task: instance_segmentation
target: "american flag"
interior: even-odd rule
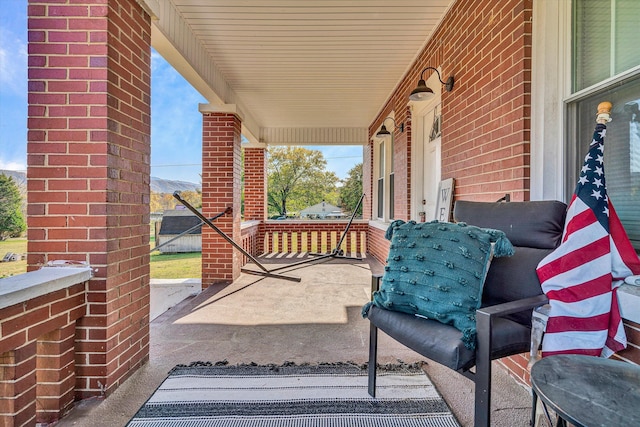
[[[580,354],[607,357],[627,347],[627,341],[618,306],[616,290],[629,275],[640,274],[640,261],[625,232],[607,194],[604,170],[604,138],[607,127],[603,124],[597,124],[575,191],[568,209],[561,245],[538,264],[537,271],[543,290],[549,299],[550,310],[542,347],[543,357],[555,354]]]

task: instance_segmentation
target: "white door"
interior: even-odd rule
[[[423,199],[425,218],[427,222],[436,218],[435,213],[437,201],[437,192],[441,174],[440,163],[441,165],[441,139],[438,127],[437,121],[434,121],[434,116],[438,113],[436,109],[431,109],[424,115],[422,120],[423,128],[422,136],[423,140]],[[435,123],[436,129],[433,128]]]

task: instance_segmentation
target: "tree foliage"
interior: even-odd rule
[[[151,192],[150,201],[150,212],[162,212],[165,210],[175,209],[177,204],[180,203],[169,193],[161,193]],[[196,208],[200,208],[202,205],[202,196],[201,192],[193,191],[183,191],[179,193],[183,199]]]
[[[26,230],[26,223],[21,209],[22,199],[19,188],[12,178],[0,173],[0,242],[11,237],[17,237]]]
[[[323,200],[333,204],[337,203],[337,196],[336,185],[338,178],[335,173],[326,170],[327,163],[321,151],[308,149],[300,147],[276,147],[270,149],[267,167],[268,177],[268,202],[270,214],[275,213],[281,215],[302,210],[307,207],[319,203]]]
[[[350,170],[346,179],[344,180],[343,185],[340,189],[340,198],[342,202],[342,208],[346,211],[353,212],[357,205],[363,193],[363,164],[359,163]],[[357,215],[362,215],[362,204],[358,207]]]

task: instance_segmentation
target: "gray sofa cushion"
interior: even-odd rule
[[[491,203],[464,201],[456,201],[453,219],[481,227],[495,228],[504,232],[515,247],[515,254],[509,258],[497,258],[493,260],[486,278],[482,299],[483,307],[543,294],[536,272],[536,268],[539,262],[560,244],[566,215],[567,205],[558,201],[543,201],[498,203]],[[525,325],[530,325],[530,312],[512,314],[509,318]]]
[[[545,249],[554,249],[559,245],[563,230],[567,207],[564,203],[557,201],[550,201],[512,202],[506,203],[498,202],[494,203],[463,201],[456,201],[454,209],[454,221],[463,222],[480,227],[497,229],[503,231],[514,246],[518,246]]]
[[[443,324],[437,321],[426,319],[409,314],[382,309],[374,305],[370,305],[367,316],[371,323],[407,347],[436,362],[455,370],[466,370],[475,365],[475,352],[466,348],[461,339],[463,334],[453,326]],[[492,341],[492,359],[498,358],[508,355],[528,351],[530,344],[530,329],[508,319],[496,318],[494,322]]]

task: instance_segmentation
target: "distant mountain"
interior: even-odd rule
[[[190,182],[173,180],[167,180],[155,177],[151,177],[151,191],[157,193],[172,193],[176,191],[201,191],[201,185]]]
[[[176,191],[200,191],[202,185],[189,182],[172,180],[167,180],[155,177],[151,177],[151,191],[157,193],[172,193]],[[17,184],[21,192],[26,192],[26,173],[22,172],[6,170],[0,170],[0,174],[12,177]]]

